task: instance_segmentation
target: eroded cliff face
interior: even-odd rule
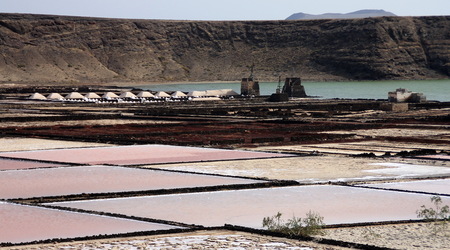
[[[448,78],[450,74],[450,17],[422,17],[418,18],[392,17],[344,20],[276,21],[213,22],[134,20],[3,14],[0,18],[0,81],[45,82],[79,82],[142,81],[150,82],[167,81],[235,81],[249,75],[249,68],[254,62],[256,76],[261,80],[277,80],[279,75],[286,76],[295,75],[307,80],[358,80]]]

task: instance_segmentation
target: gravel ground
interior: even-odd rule
[[[191,233],[167,235],[135,237],[63,243],[54,244],[34,245],[6,248],[9,249],[33,249],[37,250],[50,249],[81,249],[85,250],[96,249],[215,249],[325,249],[347,249],[347,248],[321,244],[314,242],[307,242],[275,237],[265,236],[240,232],[226,231],[200,231]],[[331,229],[325,229],[325,236],[319,236],[319,238],[330,239],[355,243],[395,249],[450,249],[450,227],[448,226],[434,235],[432,224],[428,223],[409,223],[407,224],[399,224],[372,226]]]
[[[78,120],[56,121],[29,121],[25,123],[19,122],[4,122],[0,123],[0,128],[15,127],[25,127],[58,126],[88,126],[95,125],[99,126],[104,125],[111,125],[134,124],[160,124],[177,123],[179,122],[165,121],[160,121],[138,120],[130,120],[108,119],[102,119],[98,120]]]
[[[141,237],[124,238],[105,240],[90,241],[74,243],[48,244],[44,245],[15,247],[9,249],[30,249],[34,250],[55,249],[81,249],[85,250],[98,249],[191,249],[285,249],[297,249],[301,250],[314,249],[345,249],[347,248],[336,247],[310,242],[306,242],[281,238],[271,237],[239,232],[227,231],[201,231],[192,233],[168,235]]]
[[[339,131],[335,131],[323,132],[325,133],[329,133],[352,134],[356,134],[360,136],[367,136],[378,137],[382,136],[397,137],[420,137],[431,136],[448,135],[449,131],[446,129],[416,129],[410,128],[412,129],[398,128],[387,128],[383,129],[377,129],[359,130]]]
[[[450,249],[450,225],[447,224],[447,226],[436,234],[433,232],[434,224],[430,223],[410,223],[406,224],[398,224],[378,226],[357,227],[351,228],[329,229],[325,230],[326,234],[323,238],[338,240],[356,243],[374,245],[374,246],[398,249]]]
[[[110,144],[97,143],[79,142],[66,141],[58,140],[40,139],[32,138],[0,138],[0,152],[20,151],[37,150],[52,149],[67,148],[90,147],[114,146]]]

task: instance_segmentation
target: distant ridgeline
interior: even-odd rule
[[[182,21],[136,20],[14,14],[0,14],[0,82],[77,83],[113,82],[220,81],[239,81],[248,74],[252,64],[260,82],[267,81],[277,82],[279,76],[288,76],[293,72],[304,81],[327,81],[450,78],[450,17],[386,17],[330,20],[246,21]]]
[[[296,13],[288,17],[286,20],[298,20],[319,19],[350,19],[359,18],[378,17],[393,16],[397,16],[393,13],[384,11],[385,10],[360,10],[358,11],[352,12],[344,14],[338,13],[328,13],[317,15],[308,14],[304,13]]]

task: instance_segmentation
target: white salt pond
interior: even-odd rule
[[[3,170],[15,170],[22,169],[43,168],[49,168],[62,166],[62,164],[57,164],[47,163],[32,161],[20,160],[8,159],[0,158],[0,171]]]
[[[398,163],[387,162],[383,163],[373,163],[372,165],[380,166],[385,168],[368,170],[364,170],[365,172],[374,174],[385,175],[390,175],[395,176],[398,178],[426,177],[439,176],[450,176],[450,168],[445,166],[438,166],[422,165],[412,164]]]
[[[435,160],[439,160],[450,161],[450,155],[425,155],[421,156],[417,156],[417,158],[421,158]]]
[[[84,164],[105,164],[128,165],[151,164],[164,163],[188,162],[222,160],[248,159],[282,157],[291,156],[287,154],[281,154],[256,152],[237,150],[229,150],[206,148],[201,148],[163,145],[138,145],[136,146],[125,146],[63,149],[51,150],[27,151],[0,153],[0,156],[16,158],[31,159],[45,161],[51,161]]]
[[[435,177],[450,176],[450,164],[446,162],[441,162],[433,164],[431,160],[402,159],[382,159],[339,156],[325,156],[290,157],[284,158],[262,159],[256,159],[241,161],[221,161],[155,165],[149,167],[162,169],[227,175],[265,178],[287,180],[295,180],[304,183],[320,183],[350,181],[362,181],[409,178],[420,177]]]
[[[5,243],[21,243],[58,238],[70,238],[92,236],[102,234],[114,234],[145,231],[166,230],[177,228],[173,226],[161,224],[145,222],[102,216],[62,211],[51,209],[0,202],[0,242]]]
[[[160,219],[207,226],[221,226],[225,224],[230,224],[262,229],[262,221],[264,217],[272,216],[280,212],[288,219],[293,216],[304,217],[307,212],[312,211],[319,213],[323,217],[326,224],[356,223],[390,221],[417,219],[416,211],[421,205],[428,204],[431,196],[427,195],[378,190],[365,188],[322,185],[305,186],[213,192],[125,198],[53,203],[51,205],[123,214],[149,218]],[[450,202],[450,197],[443,197],[444,202]]]
[[[206,175],[171,172],[146,169],[106,166],[82,166],[78,167],[70,167],[43,169],[0,171],[0,182],[3,186],[0,190],[0,198],[5,199],[68,195],[72,194],[117,192],[134,191],[200,187],[239,184],[248,184],[266,182],[256,180]]]
[[[372,184],[366,184],[361,186],[369,187],[373,187],[387,189],[403,190],[408,191],[424,192],[438,194],[443,194],[450,195],[450,179],[440,179],[436,180],[423,180],[419,181],[397,182],[388,183]]]

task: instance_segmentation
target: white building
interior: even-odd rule
[[[388,93],[388,101],[391,102],[412,102],[416,103],[421,102],[425,102],[427,97],[423,95],[423,93],[412,92],[407,90],[408,89],[398,88],[400,89],[396,89],[396,91]]]

